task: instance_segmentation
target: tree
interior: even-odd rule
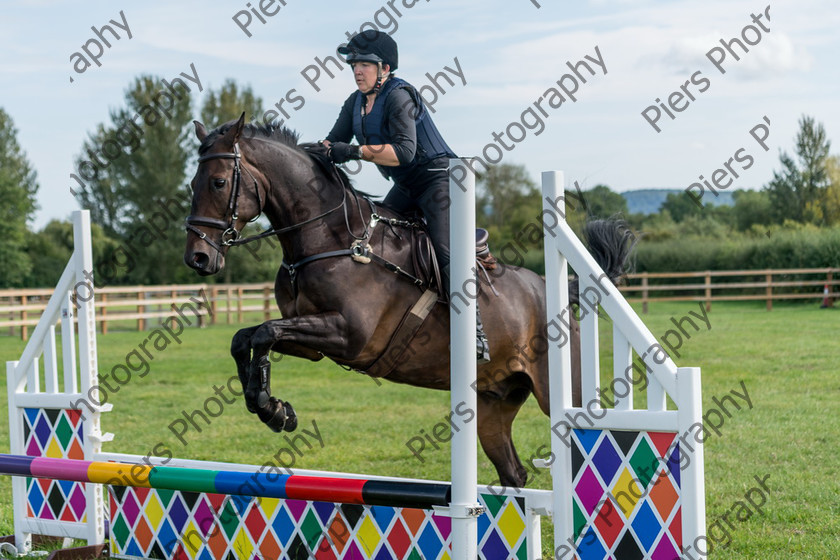
[[[32,269],[26,281],[26,287],[50,287],[56,285],[74,249],[73,223],[69,221],[52,220],[38,233],[28,233],[27,243],[33,264]],[[91,222],[91,241],[96,285],[105,285],[113,283],[112,274],[101,274],[103,267],[114,268],[113,263],[120,259],[113,254],[118,248],[118,243],[105,235],[103,228],[99,224]]]
[[[35,197],[39,187],[36,174],[17,141],[17,131],[11,118],[4,110],[0,108],[0,199],[2,203],[0,207],[0,263],[0,287],[6,288],[22,286],[31,268],[31,260],[26,248],[27,223],[33,216],[37,206]]]
[[[803,116],[799,122],[800,128],[796,138],[796,149],[795,158],[783,151],[780,155],[782,170],[774,173],[773,180],[763,188],[769,193],[777,223],[781,223],[786,219],[803,222],[823,223],[823,219],[817,216],[825,213],[820,211],[828,182],[826,164],[830,148],[830,142],[827,138],[824,127],[811,117]]]
[[[680,223],[690,216],[699,216],[704,210],[689,198],[685,192],[671,193],[667,194],[666,199],[662,204],[660,211],[664,210],[668,212],[672,218],[676,223]]]
[[[619,213],[625,217],[628,213],[628,207],[626,199],[619,193],[614,192],[606,185],[600,184],[583,193],[589,215],[594,218],[608,218]]]
[[[106,128],[104,124],[99,124],[94,132],[83,142],[82,153],[76,159],[76,166],[81,183],[77,189],[71,187],[71,191],[77,199],[82,207],[89,210],[91,215],[91,222],[101,225],[109,235],[119,236],[129,224],[124,223],[129,214],[119,172],[112,167],[110,159],[98,154],[99,147],[116,142],[115,130]],[[120,118],[117,113],[111,112],[112,119]],[[110,152],[121,158],[124,152]],[[93,162],[98,161],[99,165]]]
[[[477,193],[476,202],[482,218],[487,226],[508,229],[516,229],[517,224],[522,218],[516,219],[515,215],[521,215],[522,202],[530,201],[532,205],[539,201],[539,194],[533,181],[523,165],[501,164],[490,167],[486,172],[477,175]]]
[[[90,135],[76,161],[81,187],[76,196],[82,206],[91,210],[93,221],[101,225],[107,235],[122,243],[131,257],[133,265],[124,280],[144,284],[157,284],[184,281],[192,278],[182,263],[184,233],[183,220],[189,209],[187,192],[185,188],[186,166],[190,156],[188,141],[192,128],[191,95],[183,88],[169,88],[161,79],[151,76],[139,76],[125,93],[125,108],[111,110],[111,124],[98,126],[95,133]],[[172,91],[167,100],[163,94]]]
[[[740,231],[746,231],[752,228],[753,225],[768,226],[774,223],[774,214],[771,200],[768,191],[736,190],[733,194],[733,198],[735,202],[733,210],[735,217],[735,227]]]
[[[239,118],[242,112],[246,112],[246,121],[253,121],[263,116],[262,99],[255,96],[249,86],[244,87],[240,90],[234,80],[228,78],[217,92],[209,91],[201,111],[201,120],[209,130],[228,121]]]
[[[825,163],[825,167],[828,183],[817,204],[813,204],[809,206],[809,211],[812,212],[817,222],[823,225],[832,226],[840,223],[840,156],[835,155],[827,158]]]
[[[523,165],[501,164],[490,167],[485,173],[477,175],[476,182],[477,225],[489,229],[491,248],[505,263],[517,266],[533,266],[542,259],[542,225],[537,221],[542,210],[541,195]]]

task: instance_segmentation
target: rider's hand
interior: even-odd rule
[[[352,159],[355,160],[362,159],[361,146],[348,144],[343,142],[334,142],[330,144],[329,153],[329,158],[336,164],[340,164]]]

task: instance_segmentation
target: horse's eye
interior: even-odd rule
[[[226,179],[220,178],[218,178],[213,180],[213,184],[214,188],[219,189],[225,188],[224,187],[226,183]]]

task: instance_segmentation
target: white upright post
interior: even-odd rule
[[[566,410],[572,406],[571,372],[571,333],[565,321],[559,321],[562,333],[561,340],[566,340],[567,344],[549,345],[549,384],[551,429],[551,447],[553,460],[550,466],[553,488],[554,547],[566,546],[574,525],[571,494],[571,451],[568,430],[562,421]],[[564,313],[570,313],[569,304],[567,260],[559,251],[552,232],[547,226],[544,242],[545,263],[546,281],[546,304],[548,317],[561,317]],[[548,216],[553,216],[555,226],[565,221],[565,197],[563,172],[558,171],[542,172],[543,203],[545,219],[548,223]]]
[[[477,370],[475,343],[478,284],[473,271],[475,256],[475,178],[472,169],[462,159],[450,159],[450,283],[451,371],[450,375],[451,409],[468,409],[476,412],[475,419],[453,434],[451,442],[451,471],[452,489],[450,511],[452,522],[452,558],[456,560],[474,560],[477,556],[477,512],[479,508],[477,500],[477,394],[471,386],[475,382]]]
[[[95,286],[89,211],[73,211],[76,281],[73,289],[76,299],[78,331],[79,391],[99,403],[98,383],[97,379],[98,373],[95,308],[94,297]],[[86,484],[87,515],[87,539],[89,545],[104,543],[105,535],[105,509],[107,505],[101,484]],[[100,411],[104,409],[98,405],[93,411],[83,410],[84,422],[84,451],[86,460],[92,460],[95,455],[101,452],[101,445],[104,439],[100,427]]]
[[[704,443],[692,442],[692,445],[681,446],[681,495],[682,505],[683,551],[687,552],[697,547],[697,543],[706,533],[704,465]],[[701,374],[700,367],[682,367],[677,370],[679,389],[678,408],[680,433],[685,434],[702,421]],[[688,463],[682,466],[684,459]]]

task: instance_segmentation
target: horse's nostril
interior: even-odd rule
[[[197,252],[193,254],[191,266],[197,269],[206,269],[210,261],[209,256],[205,253]]]

